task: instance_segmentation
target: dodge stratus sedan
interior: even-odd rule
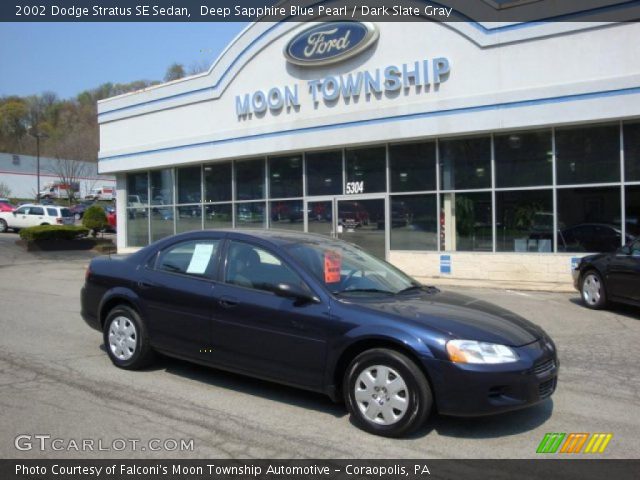
[[[491,414],[530,406],[550,397],[556,387],[558,363],[555,345],[540,327],[509,311],[477,299],[424,286],[387,263],[350,244],[320,236],[277,231],[234,231],[194,231],[163,239],[127,257],[102,257],[91,260],[81,294],[82,317],[91,327],[102,332],[108,356],[117,367],[136,370],[150,363],[157,352],[222,369],[324,393],[336,401],[344,400],[355,423],[368,432],[385,436],[401,436],[422,425],[432,411],[461,416]]]

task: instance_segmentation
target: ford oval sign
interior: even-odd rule
[[[288,61],[296,65],[307,66],[325,65],[339,62],[356,55],[375,43],[378,38],[378,30],[374,24],[367,22],[344,21],[338,22],[323,23],[306,29],[298,34],[286,45],[284,53]]]

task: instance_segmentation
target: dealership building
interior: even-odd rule
[[[540,22],[492,24],[467,21],[446,23],[425,20],[412,22],[253,23],[230,44],[207,73],[101,101],[98,106],[100,130],[99,172],[117,176],[118,250],[129,251],[174,233],[206,228],[272,228],[313,232],[353,242],[421,279],[477,280],[524,287],[538,283],[569,286],[571,262],[588,251],[612,250],[640,232],[640,64],[638,55],[639,23]]]

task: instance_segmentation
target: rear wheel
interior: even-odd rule
[[[593,309],[601,309],[605,307],[607,303],[604,283],[599,273],[594,270],[590,270],[585,273],[582,280],[581,289],[582,299],[587,307]]]
[[[345,374],[343,388],[346,403],[354,423],[367,432],[388,437],[398,437],[409,433],[422,425],[430,413],[433,401],[431,390],[423,373],[413,361],[397,351],[382,348],[365,351],[352,361]]]
[[[103,335],[105,347],[112,362],[119,368],[136,370],[148,365],[154,358],[154,353],[150,346],[146,328],[135,310],[125,305],[120,305],[110,311],[105,321]]]

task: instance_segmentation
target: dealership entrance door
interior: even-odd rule
[[[385,260],[386,244],[385,228],[386,228],[385,197],[341,196],[309,200],[306,201],[307,222],[307,232],[316,233],[344,240],[357,245],[366,251],[380,258]]]

